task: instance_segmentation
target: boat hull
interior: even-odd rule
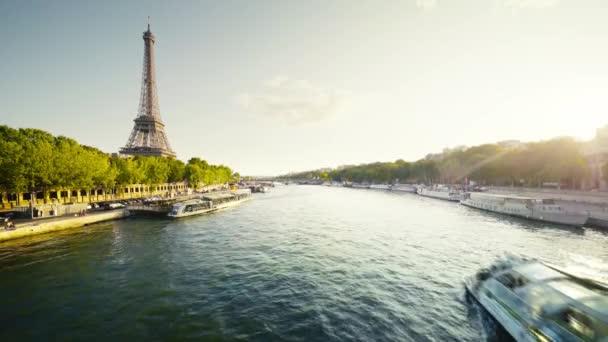
[[[199,211],[183,213],[179,213],[178,215],[173,215],[170,213],[166,216],[173,219],[177,219],[187,217],[200,215],[212,212],[218,210],[217,208],[208,208],[210,209],[199,210]]]
[[[358,184],[354,184],[350,187],[354,188],[363,189],[368,189],[371,187],[368,185],[362,185]]]
[[[505,207],[497,206],[492,206],[492,208],[487,207],[483,207],[468,199],[466,199],[459,202],[465,206],[491,212],[516,217],[537,221],[578,227],[582,227],[588,220],[588,216],[581,214],[569,214],[556,212],[554,213],[540,212],[532,210],[528,212],[522,213],[512,212],[514,211],[508,212]]]
[[[400,185],[394,185],[389,189],[392,191],[398,192],[415,193],[417,192],[417,190],[414,186]]]
[[[520,323],[506,312],[498,303],[477,289],[473,288],[476,280],[472,278],[465,280],[465,286],[468,294],[472,296],[472,297],[517,341],[526,341],[535,342],[536,340],[533,336],[529,334],[527,329]]]
[[[390,188],[390,186],[385,184],[375,184],[377,185],[372,185],[371,184],[370,189],[383,190],[389,190]]]
[[[215,209],[216,211],[226,209],[239,205],[252,199],[253,198],[249,196],[242,199],[235,201],[227,202],[220,204],[217,205]]]
[[[197,211],[194,212],[180,213],[176,215],[172,215],[170,212],[167,216],[173,219],[177,219],[185,217],[196,216],[230,208],[239,205],[244,202],[251,200],[252,198],[249,196],[239,200],[227,202],[215,205],[211,208]]]
[[[422,196],[445,200],[455,202],[459,202],[462,198],[461,194],[455,194],[445,191],[438,191],[426,189],[419,189],[418,194]]]

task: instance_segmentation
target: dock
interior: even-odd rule
[[[166,216],[171,210],[174,204],[180,202],[186,201],[192,199],[200,198],[205,195],[198,193],[196,194],[184,195],[177,197],[161,199],[154,201],[141,203],[131,204],[127,205],[126,209],[130,212],[131,215],[156,216]]]
[[[133,215],[166,217],[171,211],[175,203],[182,202],[193,199],[199,199],[216,200],[228,195],[233,196],[236,190],[229,190],[225,191],[217,191],[201,193],[197,193],[189,195],[159,200],[147,203],[128,204],[126,209]]]

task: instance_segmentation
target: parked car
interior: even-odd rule
[[[104,205],[104,210],[111,210],[123,208],[125,207],[125,205],[119,202],[114,202],[116,203],[106,203],[105,207]]]

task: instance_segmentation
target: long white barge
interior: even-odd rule
[[[463,192],[456,190],[450,188],[445,186],[436,186],[431,188],[421,187],[417,189],[417,193],[422,196],[428,197],[450,201],[456,202],[460,201],[463,197]]]
[[[416,186],[409,184],[393,184],[390,188],[391,191],[402,192],[412,193],[416,193],[418,191],[417,190]]]
[[[390,185],[386,184],[372,184],[368,187],[370,187],[370,189],[383,190],[388,190],[390,189]]]
[[[492,212],[525,218],[535,220],[579,227],[583,226],[587,221],[589,217],[588,213],[571,211],[567,211],[552,199],[546,198],[535,198],[509,195],[482,193],[472,192],[465,195],[461,202],[461,204],[471,207]]]
[[[369,189],[371,185],[367,184],[353,183],[352,186],[352,188]]]
[[[202,198],[193,199],[186,201],[174,204],[172,210],[167,216],[171,218],[179,218],[203,214],[235,206],[252,199],[251,193],[251,189],[239,190],[226,192],[210,193],[203,195]]]

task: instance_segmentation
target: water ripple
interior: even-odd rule
[[[145,219],[132,219],[91,226],[79,231],[0,245],[0,291],[11,294],[0,308],[0,340],[38,340],[53,336],[58,339],[122,339],[145,340],[190,339],[276,341],[453,341],[502,340],[506,336],[481,309],[466,300],[462,279],[506,252],[531,256],[601,276],[607,276],[608,234],[592,229],[577,230],[507,218],[466,208],[455,204],[404,194],[319,187],[290,186],[275,189],[238,208],[209,215],[176,221]]]

